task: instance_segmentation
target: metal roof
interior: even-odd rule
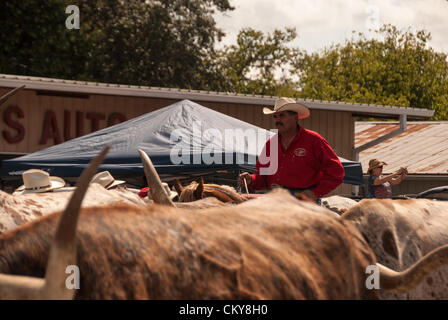
[[[365,173],[368,168],[368,164],[370,159],[376,158],[389,164],[383,168],[384,173],[391,173],[403,166],[408,168],[409,174],[439,174],[448,175],[448,121],[434,122],[407,122],[407,131],[400,134],[365,150],[360,153],[359,158]],[[399,123],[395,122],[355,122],[355,147],[358,147],[374,139],[384,135],[399,128]]]
[[[224,92],[218,92],[169,88],[165,88],[124,85],[68,80],[15,75],[0,74],[0,87],[15,87],[24,83],[27,89],[60,91],[69,92],[129,96],[174,99],[186,99],[198,101],[233,103],[257,105],[270,106],[274,105],[275,99],[278,97],[256,95],[240,94]],[[377,115],[392,117],[396,117],[400,115],[407,115],[408,118],[417,119],[425,119],[433,116],[434,112],[433,110],[400,107],[326,101],[310,99],[296,99],[296,101],[301,103],[312,109],[323,110],[346,111],[359,115],[364,115],[368,116]]]

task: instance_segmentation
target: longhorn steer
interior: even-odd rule
[[[32,277],[22,275],[4,274],[0,274],[0,299],[72,299],[74,295],[74,291],[68,289],[64,280],[67,266],[72,265],[76,263],[76,243],[75,245],[77,223],[82,200],[88,188],[88,184],[102,162],[109,149],[107,144],[99,155],[91,161],[89,165],[83,172],[77,184],[77,187],[60,219],[51,247],[47,253],[48,262],[44,273],[39,274],[36,268],[31,273]],[[35,266],[41,258],[32,254],[40,251],[22,242],[13,240],[19,249],[12,253],[16,262],[21,260],[26,263],[28,258],[31,267]],[[0,234],[0,262],[4,269],[8,269],[7,263],[9,259],[8,252],[4,252],[4,244],[8,242],[8,237],[15,234],[11,232],[4,238]],[[40,234],[34,234],[34,237],[40,237]],[[46,278],[41,278],[44,274]]]
[[[395,200],[365,199],[342,215],[343,219],[354,224],[367,240],[379,263],[395,270],[403,270],[437,247],[448,244],[448,202],[420,199]],[[406,294],[392,294],[382,291],[378,292],[381,299],[448,299],[448,266],[442,266],[417,287]]]
[[[362,238],[351,225],[347,226],[331,213],[308,203],[301,203],[286,193],[276,192],[238,206],[197,210],[186,210],[156,205],[146,207],[126,206],[113,206],[90,208],[81,210],[76,248],[81,277],[81,287],[75,297],[81,299],[249,299],[350,299],[368,297],[370,292],[364,286],[366,266],[375,262],[374,256]],[[0,236],[0,272],[36,276],[44,275],[51,240],[60,214],[53,214]]]
[[[374,298],[376,291],[365,289],[366,267],[376,262],[372,251],[355,227],[332,212],[310,203],[297,200],[285,191],[279,190],[260,198],[231,207],[196,210],[186,210],[157,205],[143,207],[119,205],[81,209],[77,242],[77,264],[80,268],[81,286],[75,297],[79,299],[347,299]],[[60,214],[52,214],[0,236],[0,272],[26,275],[35,277],[44,275],[52,237]],[[397,274],[381,276],[381,285],[388,288],[396,287]],[[421,280],[422,274],[418,267],[404,280],[406,285],[417,274]],[[436,256],[445,253],[448,248],[443,248],[435,257],[438,263],[443,263],[447,258]],[[0,275],[0,297],[3,289]],[[410,289],[405,286],[400,286],[402,290]],[[399,275],[398,283],[404,276]]]
[[[69,298],[74,294],[65,287],[65,266],[76,263],[75,248],[81,276],[81,287],[75,298],[107,299],[111,298],[136,299],[354,299],[375,297],[375,291],[367,290],[365,284],[365,267],[376,263],[375,256],[357,229],[349,222],[330,211],[305,201],[299,201],[283,189],[237,206],[188,211],[170,206],[156,205],[145,207],[119,205],[83,209],[79,216],[80,204],[87,188],[87,178],[96,172],[95,166],[83,173],[80,183],[56,227],[60,214],[49,215],[0,236],[0,272],[19,274],[23,276],[0,274],[0,298]],[[396,273],[378,264],[382,288],[399,291],[408,290],[417,284],[432,270],[448,261],[448,245],[434,251],[404,273]],[[78,214],[80,223],[76,245],[74,239]],[[56,229],[55,242],[50,246],[52,235]],[[145,169],[155,172],[151,165],[145,164]],[[45,280],[36,278],[45,274]],[[158,189],[152,191],[161,196]]]

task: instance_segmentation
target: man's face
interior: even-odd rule
[[[296,114],[292,114],[287,111],[282,111],[274,114],[273,115],[275,121],[275,125],[279,132],[279,133],[286,132],[290,131],[297,127],[298,115]]]

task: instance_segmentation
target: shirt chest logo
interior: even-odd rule
[[[306,149],[302,148],[296,148],[298,149],[294,150],[294,155],[299,157],[306,156]]]

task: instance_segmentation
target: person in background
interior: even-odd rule
[[[388,164],[377,159],[371,159],[369,162],[369,167],[368,172],[370,175],[368,181],[368,198],[377,198],[381,199],[388,198],[392,198],[392,190],[391,186],[400,184],[408,172],[406,167],[402,167],[391,174],[386,176],[382,175],[384,165]]]

